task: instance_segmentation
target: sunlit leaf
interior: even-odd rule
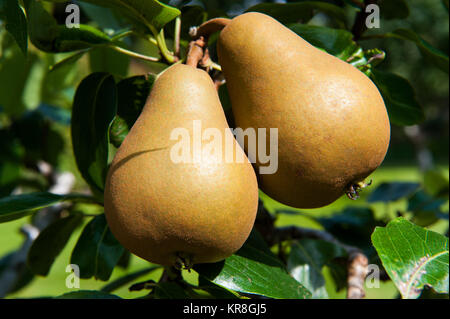
[[[389,223],[386,227],[376,229],[372,236],[372,241],[382,261],[384,267],[404,298],[417,298],[424,286],[432,286],[437,292],[444,293],[449,293],[449,257],[448,238],[435,232],[420,227],[409,222],[403,218],[397,218]]]

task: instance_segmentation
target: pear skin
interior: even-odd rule
[[[258,181],[261,190],[281,203],[298,208],[316,208],[330,204],[347,192],[352,185],[359,184],[381,164],[386,154],[390,139],[390,123],[383,100],[377,88],[367,76],[351,65],[314,47],[274,19],[264,14],[251,12],[236,17],[220,32],[218,43],[218,57],[226,79],[236,125],[242,129],[251,128],[278,128],[278,170],[273,174],[258,174]],[[256,168],[263,165],[256,159]]]
[[[105,214],[111,231],[122,245],[136,255],[151,262],[163,265],[177,265],[181,261],[187,266],[192,264],[217,262],[229,256],[239,249],[248,237],[254,224],[258,202],[258,187],[255,173],[244,152],[234,138],[227,124],[214,84],[207,73],[187,65],[173,65],[162,73],[155,82],[143,111],[118,150],[108,172],[105,191]],[[180,129],[189,133],[188,143],[191,147],[196,143],[194,121],[201,121],[201,133],[206,134],[208,129],[213,128],[220,132],[221,142],[216,150],[222,150],[222,157],[210,147],[213,139],[203,136],[201,147],[201,157],[191,156],[192,161],[180,162],[174,161],[173,156],[182,152],[176,145],[182,140],[173,133]],[[226,147],[233,148],[245,161],[226,161],[225,152]]]

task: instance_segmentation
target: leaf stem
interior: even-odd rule
[[[112,37],[111,40],[113,42],[117,41],[130,35],[134,33],[133,32],[132,30],[129,30],[122,32]]]
[[[178,16],[175,21],[175,25],[174,42],[174,52],[175,56],[180,57],[180,45],[181,27],[181,20],[180,16]]]
[[[131,57],[147,61],[154,62],[160,61],[160,59],[158,58],[144,55],[128,50],[118,46],[109,46],[113,49],[118,52],[122,53]]]
[[[156,39],[157,44],[163,57],[171,64],[175,63],[179,60],[173,53],[168,50],[165,39],[164,34],[164,29],[162,29],[158,32],[153,26],[151,29]]]

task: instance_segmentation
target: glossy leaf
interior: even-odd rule
[[[340,7],[330,3],[315,1],[304,1],[300,2],[283,4],[279,3],[261,3],[247,9],[246,12],[260,12],[271,16],[283,24],[295,23],[299,22],[306,23],[318,12],[324,13],[329,16],[334,18],[344,26],[346,22],[347,18],[345,10]]]
[[[216,299],[239,299],[237,295],[228,289],[226,289],[208,280],[201,276],[200,276],[198,280],[199,280],[199,284],[198,285],[199,289],[206,291],[210,296]]]
[[[64,25],[58,25],[56,21],[44,8],[40,2],[36,1],[25,0],[24,2],[29,22],[29,33],[31,42],[42,51],[55,53],[60,52],[69,52],[88,48],[95,45],[108,43],[110,40],[108,36],[102,32],[88,25],[80,25],[79,28],[69,28]]]
[[[329,262],[335,258],[346,255],[346,252],[342,248],[331,243],[320,240],[304,239],[297,242],[292,245],[287,264],[289,273],[299,282],[312,293],[312,298],[328,298],[328,296],[325,285],[325,280],[322,274],[322,268]]]
[[[235,254],[228,258],[224,261],[213,264],[200,264],[193,267],[203,277],[224,288],[243,293],[262,295],[270,298],[293,299],[304,299],[311,298],[311,293],[303,286],[288,274],[281,261],[272,255],[257,248],[247,243]]]
[[[82,219],[82,215],[78,214],[75,214],[68,217],[60,219],[53,223],[43,230],[35,240],[29,250],[27,259],[27,263],[29,267],[36,275],[47,276],[57,256],[58,256],[65,246],[73,232],[81,223]]]
[[[418,124],[425,119],[424,111],[417,101],[415,95],[414,89],[406,79],[392,73],[384,72],[377,70],[373,70],[371,78],[377,86],[385,102],[389,117],[391,123],[402,126]]]
[[[390,183],[383,183],[378,186],[370,195],[367,201],[371,203],[376,202],[387,202],[396,201],[403,198],[409,197],[417,191],[417,189],[421,186],[417,183],[409,182],[394,182]]]
[[[147,76],[137,76],[125,79],[119,82],[117,86],[118,94],[118,108],[117,115],[112,124],[110,130],[110,135],[111,143],[118,148],[139,116],[145,104],[155,79],[154,75],[149,75]]]
[[[137,26],[150,32],[152,28],[159,30],[165,25],[177,17],[181,13],[178,9],[155,0],[81,0],[79,1],[91,3],[96,5],[114,9],[116,10],[129,19]],[[48,0],[54,2],[67,2],[64,0]]]
[[[430,286],[440,293],[449,293],[449,257],[448,238],[432,231],[422,228],[409,222],[403,218],[397,218],[389,223],[386,227],[376,229],[372,236],[372,241],[389,276],[393,281],[399,290],[403,298],[417,298],[424,286]]]
[[[0,199],[0,223],[6,222],[21,218],[27,216],[31,214],[36,210],[46,207],[50,206],[64,200],[65,196],[48,193],[33,193],[29,194],[15,195]]]
[[[56,297],[56,299],[122,299],[116,295],[106,293],[101,291],[87,290],[80,290],[78,291],[77,291],[66,293],[60,296]]]
[[[102,214],[95,217],[86,225],[75,246],[71,256],[71,264],[75,264],[79,266],[80,270],[80,278],[89,278],[94,277],[105,282],[109,279],[114,268],[117,264],[124,251],[124,249],[114,237],[109,228],[106,221],[105,215]]]
[[[88,196],[77,194],[60,195],[46,192],[39,192],[35,193],[31,193],[18,195],[13,195],[8,197],[0,198],[0,223],[18,219],[31,214],[35,211],[55,204],[62,201],[69,200],[79,202],[92,202],[92,198]]]
[[[24,55],[27,55],[28,41],[27,21],[24,13],[19,4],[18,0],[0,0],[0,16],[4,21],[6,30],[11,34],[22,51]]]
[[[93,73],[84,79],[80,84],[76,92],[73,106],[71,127],[73,148],[77,165],[81,174],[91,187],[100,197],[103,192],[106,177],[108,160],[109,129],[117,111],[117,90],[113,76],[106,73]]]

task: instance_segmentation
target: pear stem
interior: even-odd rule
[[[203,36],[202,36],[197,39],[197,40],[189,42],[189,48],[186,61],[186,64],[196,68],[201,60],[203,59],[204,55],[204,47],[205,49],[207,43],[206,42]]]
[[[208,37],[216,32],[220,31],[228,25],[231,21],[231,19],[225,18],[215,18],[205,22],[201,25],[198,27],[191,28],[190,33],[190,34],[193,38],[197,38],[201,37],[208,38]]]

